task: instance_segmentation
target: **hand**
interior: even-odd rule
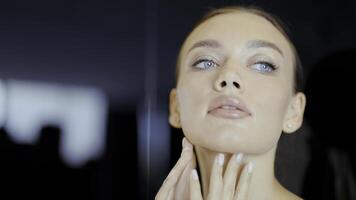
[[[186,200],[190,199],[189,184],[190,180],[191,170],[196,168],[196,159],[193,150],[193,145],[185,138],[183,138],[182,145],[183,146],[181,155],[179,159],[173,168],[170,172],[156,195],[155,200],[167,200],[186,199]]]
[[[248,191],[251,180],[253,165],[250,163],[246,165],[242,165],[242,154],[234,155],[230,159],[223,177],[223,173],[224,155],[220,153],[216,158],[213,165],[210,178],[209,190],[207,198],[209,200],[247,200]],[[190,184],[190,200],[203,200],[200,183],[196,169],[193,169],[191,173]],[[236,181],[238,178],[238,183],[236,187]]]

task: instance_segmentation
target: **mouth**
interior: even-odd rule
[[[213,100],[213,101],[209,108],[208,114],[210,114],[216,117],[222,118],[233,119],[240,119],[245,118],[252,115],[251,114],[251,113],[242,100],[237,98],[224,96],[220,96]]]

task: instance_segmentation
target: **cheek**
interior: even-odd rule
[[[255,79],[249,78],[250,81],[247,85],[246,94],[252,102],[251,103],[256,114],[256,120],[259,120],[259,124],[265,122],[275,126],[281,125],[291,96],[292,88],[291,80],[290,79],[286,72],[280,72],[284,74],[282,74],[278,77]]]
[[[282,84],[276,84],[272,85],[267,85],[262,89],[256,91],[261,91],[253,95],[259,98],[255,98],[255,118],[257,127],[261,133],[266,139],[271,138],[273,143],[277,142],[282,131],[284,117],[287,109],[289,97],[289,88],[284,87]]]
[[[205,109],[205,102],[204,100],[207,93],[205,88],[201,85],[197,85],[198,81],[192,82],[194,81],[186,81],[182,84],[177,87],[178,93],[178,99],[180,107],[180,116],[182,124],[182,126],[185,124],[189,124],[194,122],[194,119],[198,119],[204,117],[205,113],[204,111]]]
[[[241,96],[250,107],[255,116],[242,122],[235,122],[212,118],[207,115],[208,104],[211,100],[212,96],[212,86],[209,77],[195,77],[195,79],[189,79],[185,78],[177,87],[180,107],[180,118],[183,131],[186,137],[195,145],[203,146],[203,147],[222,152],[241,152],[259,154],[267,151],[277,144],[279,138],[282,131],[282,125],[288,101],[289,94],[287,84],[282,84],[280,79],[273,82],[264,80],[246,79],[245,86],[245,90]],[[247,80],[251,80],[249,84]]]
[[[211,96],[212,86],[211,82],[210,77],[197,76],[190,78],[186,76],[182,78],[180,84],[177,85],[177,91],[179,104],[180,114],[180,118],[182,129],[185,135],[189,140],[195,144],[199,144],[201,141],[200,137],[204,135],[204,131],[207,126],[204,124],[204,120],[207,114],[209,104]]]
[[[277,145],[283,128],[283,122],[288,104],[290,95],[289,88],[279,82],[260,82],[261,84],[254,85],[256,88],[246,88],[245,98],[253,113],[253,119],[247,124],[245,129],[236,128],[236,132],[240,130],[245,130],[239,132],[242,134],[236,134],[230,141],[234,141],[235,144],[239,144],[241,148],[234,150],[241,150],[248,153],[257,154],[261,154],[268,151],[272,148]],[[229,140],[226,142],[229,144]]]

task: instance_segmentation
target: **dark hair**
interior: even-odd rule
[[[288,34],[287,35],[288,30],[287,29],[279,18],[265,11],[260,8],[253,6],[245,7],[247,6],[228,6],[223,8],[212,9],[205,14],[198,22],[194,27],[193,30],[201,24],[206,21],[218,15],[230,13],[240,11],[255,14],[264,18],[269,21],[272,25],[280,31],[289,43],[292,49],[294,56],[294,92],[303,91],[304,87],[303,72],[303,68],[297,51]],[[181,48],[177,58],[175,77],[177,83],[178,80],[181,56]]]

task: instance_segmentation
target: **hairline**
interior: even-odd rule
[[[192,31],[188,35],[185,39],[179,51],[176,64],[176,69],[175,76],[176,84],[178,83],[181,61],[182,54],[183,52],[183,48],[187,40],[197,27],[210,19],[215,17],[219,15],[229,14],[237,12],[243,12],[256,15],[261,17],[265,19],[269,22],[283,35],[292,51],[293,59],[294,76],[293,77],[294,81],[293,82],[293,88],[295,93],[303,90],[302,80],[295,80],[298,79],[303,79],[301,76],[303,75],[302,70],[303,70],[299,56],[296,49],[289,36],[287,32],[287,29],[279,18],[273,15],[255,7],[228,6],[230,7],[225,7],[210,11],[201,18],[195,25]]]

